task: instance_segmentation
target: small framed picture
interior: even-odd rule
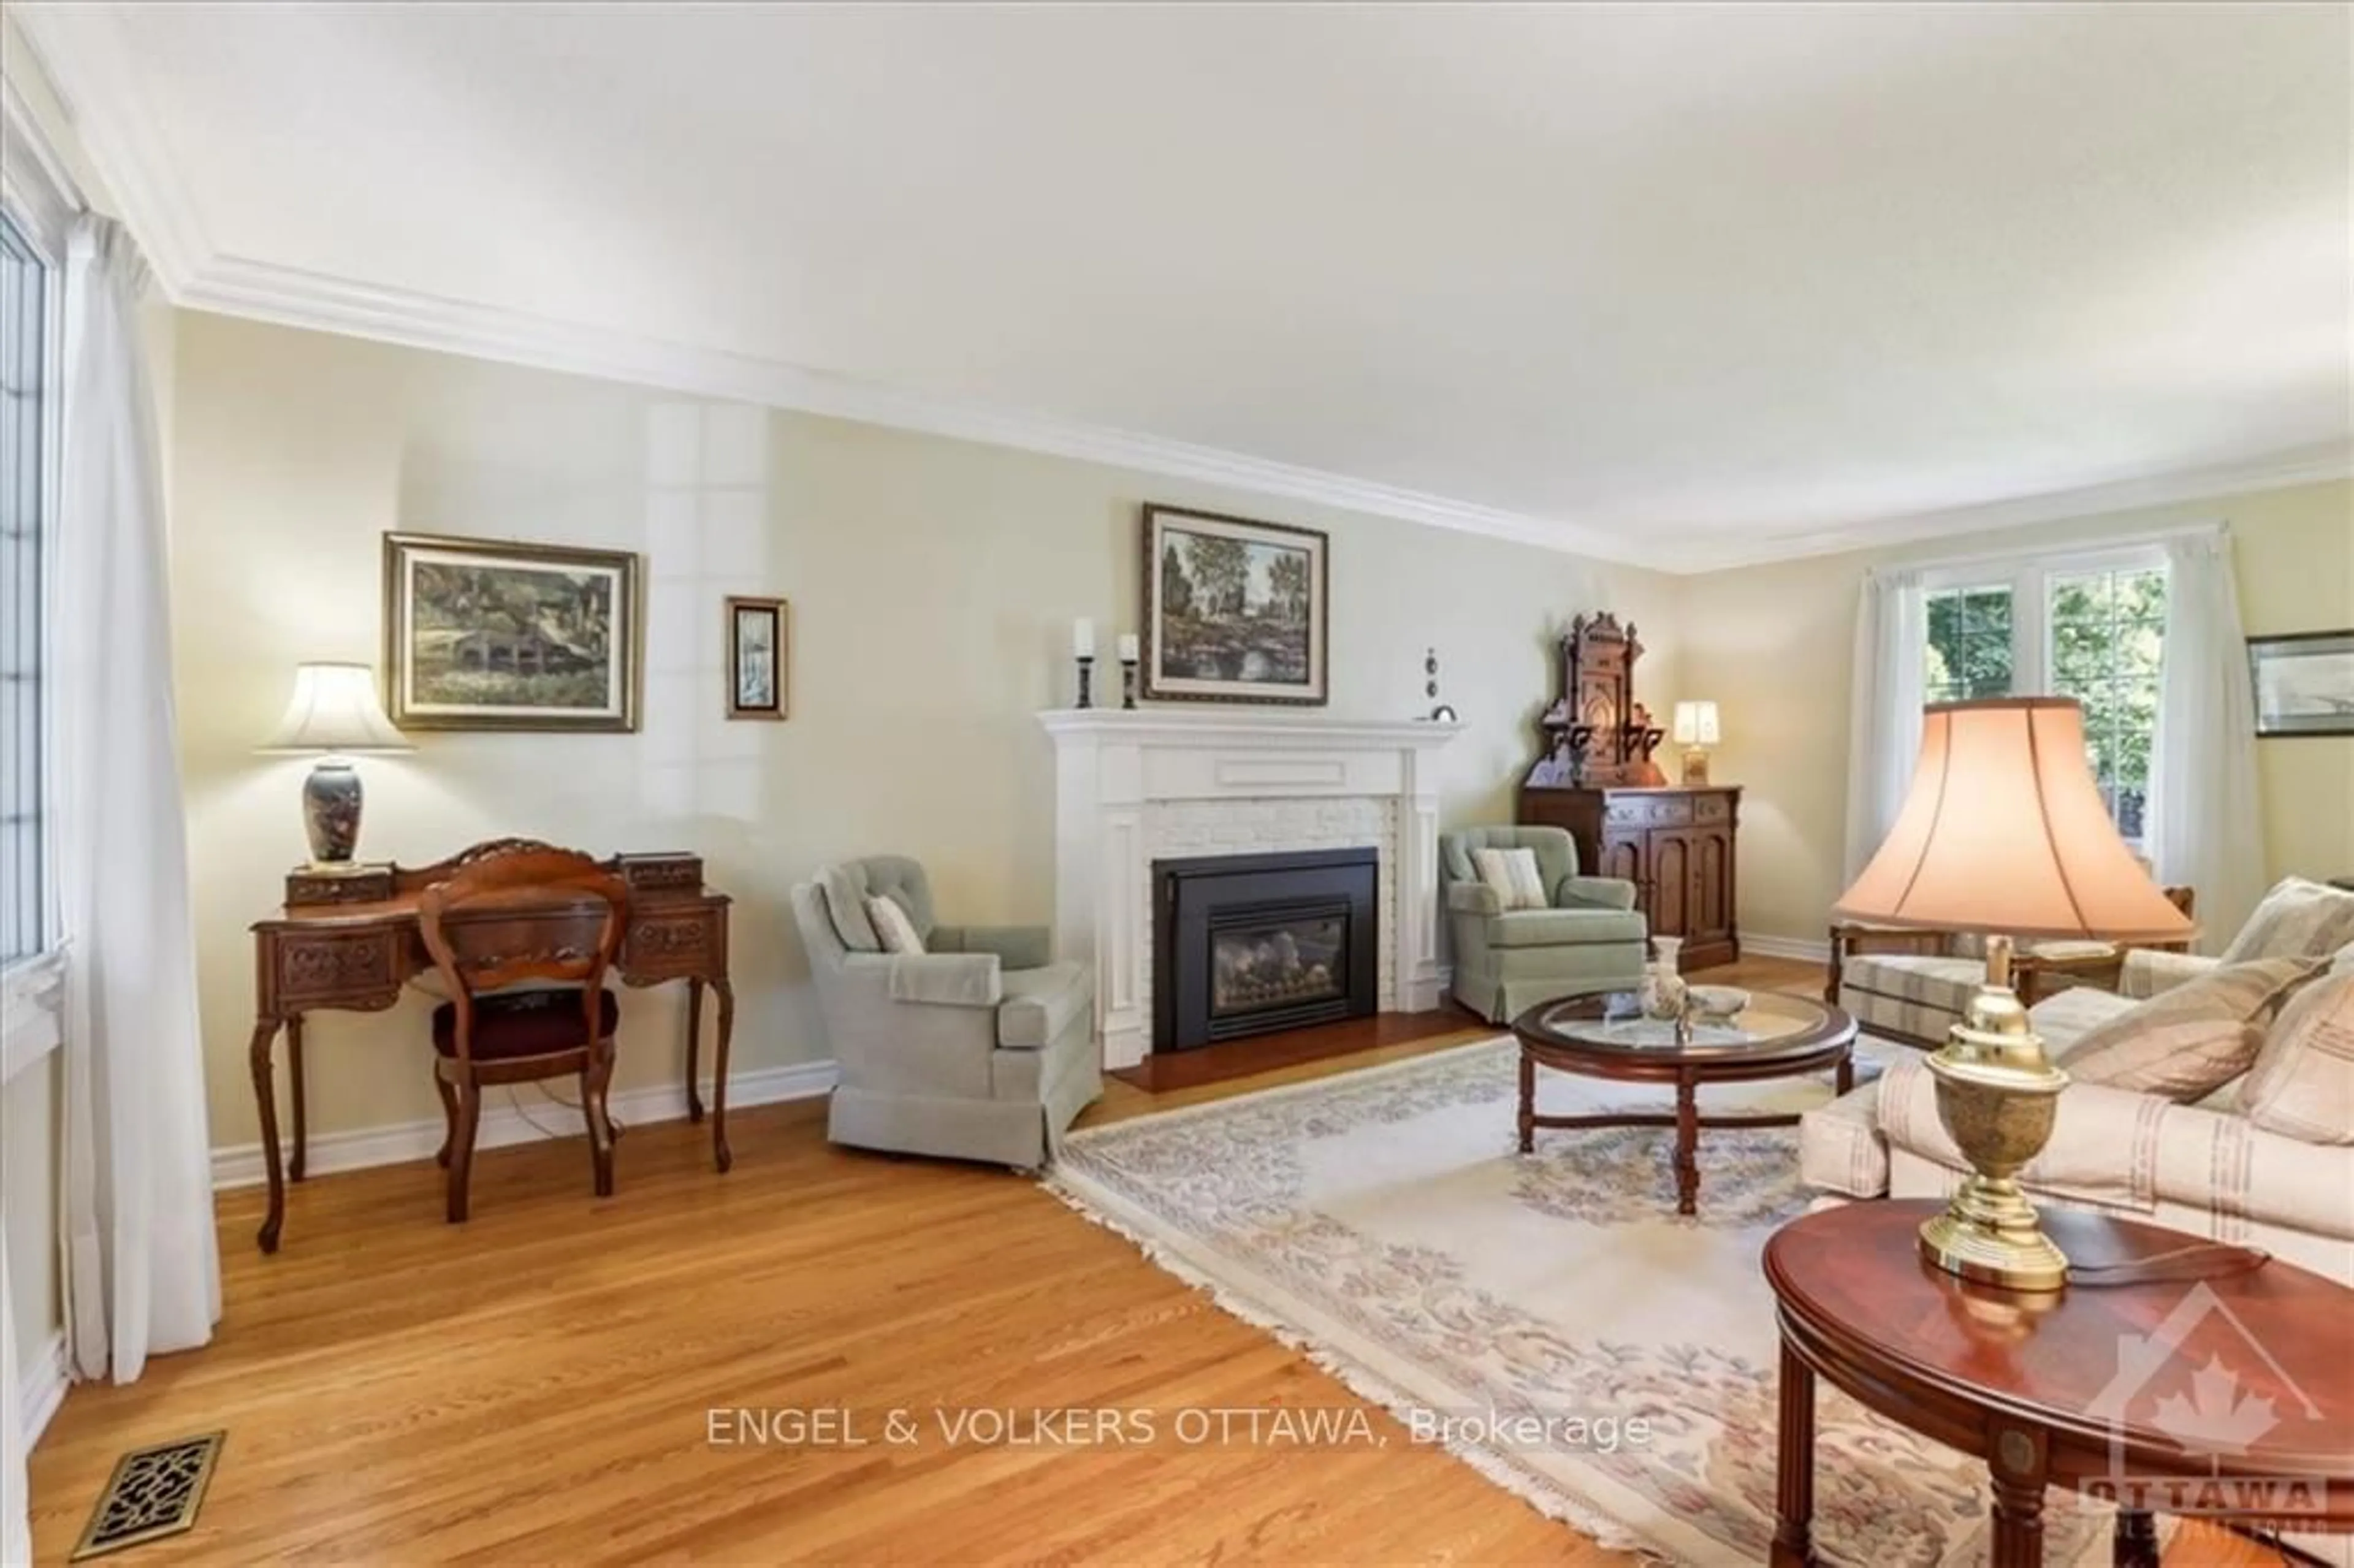
[[[730,597],[726,601],[728,690],[726,715],[730,719],[783,720],[787,717],[789,604],[784,599]]]
[[[2261,736],[2354,736],[2354,630],[2247,639],[2255,697],[2256,734]]]

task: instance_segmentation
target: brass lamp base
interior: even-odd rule
[[[2067,1075],[2052,1064],[2009,983],[2010,948],[2007,938],[1989,940],[1987,978],[1944,1047],[1926,1060],[1935,1078],[1940,1120],[1973,1169],[1944,1213],[1923,1224],[1920,1246],[1926,1260],[1963,1278],[2011,1290],[2048,1292],[2063,1288],[2067,1266],[2065,1256],[2038,1228],[2034,1213],[2015,1178],[2048,1141]]]

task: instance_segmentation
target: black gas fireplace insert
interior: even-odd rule
[[[1162,860],[1154,862],[1154,1051],[1184,1050],[1253,1034],[1373,1014],[1378,1009],[1378,852],[1369,848]]]

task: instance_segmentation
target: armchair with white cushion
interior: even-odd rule
[[[790,894],[840,1078],[829,1106],[829,1135],[834,1141],[866,1148],[989,1161],[1027,1170],[1045,1164],[1062,1130],[1102,1092],[1090,974],[1080,963],[1052,961],[1045,927],[952,927],[936,923],[927,877],[917,862],[878,855],[825,868]],[[911,933],[922,950],[891,951],[875,915]],[[870,899],[887,899],[891,909],[870,908]]]
[[[1506,1022],[1530,1006],[1564,996],[1632,988],[1639,982],[1644,967],[1647,931],[1631,881],[1581,874],[1575,840],[1562,828],[1534,825],[1468,829],[1442,836],[1439,847],[1440,892],[1453,942],[1452,995],[1490,1022]],[[1507,908],[1505,895],[1480,876],[1476,858],[1482,850],[1527,850],[1535,862],[1534,906]]]

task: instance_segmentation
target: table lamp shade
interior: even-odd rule
[[[260,749],[267,751],[353,753],[409,751],[411,745],[387,717],[378,698],[372,667],[363,663],[308,662],[298,665],[293,694],[278,726]]]
[[[1710,746],[1718,744],[1721,738],[1717,705],[1712,700],[1681,701],[1675,705],[1672,738],[1676,744],[1683,746]]]
[[[2179,940],[2195,927],[2162,894],[2117,833],[2090,770],[2079,705],[2073,699],[2034,697],[1937,705],[1925,709],[1921,747],[1911,789],[1883,844],[1834,908],[1840,917],[1900,927],[1948,928],[2029,938],[2099,938],[2139,941]]]

